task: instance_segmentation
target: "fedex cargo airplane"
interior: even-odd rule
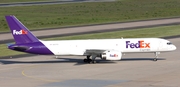
[[[77,55],[86,56],[86,57],[83,62],[90,63],[96,63],[95,58],[99,57],[104,60],[121,60],[122,56],[122,54],[127,53],[137,53],[141,52],[142,53],[146,52],[155,53],[154,61],[157,61],[158,55],[161,52],[173,51],[176,50],[176,46],[174,45],[169,41],[164,39],[158,38],[135,38],[107,39],[100,39],[80,40],[68,40],[50,41],[46,41],[40,40],[29,31],[16,17],[12,15],[7,15],[9,16],[5,16],[7,22],[16,43],[8,46],[8,48],[12,50],[24,52],[33,54],[48,55],[54,55],[58,56],[62,55],[67,56],[71,55],[73,56]]]

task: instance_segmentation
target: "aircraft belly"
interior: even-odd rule
[[[84,50],[80,49],[74,49],[70,48],[66,49],[67,48],[63,48],[59,49],[53,50],[54,54],[57,55],[84,55]]]

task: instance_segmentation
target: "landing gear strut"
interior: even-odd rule
[[[95,59],[96,57],[96,55],[92,55],[92,59],[90,59],[90,56],[87,56],[86,60],[85,58],[84,61],[86,63],[96,63]]]
[[[155,52],[155,59],[154,57],[153,61],[157,61],[158,56],[159,52]]]
[[[92,63],[96,63],[95,58],[98,56],[96,55],[92,55]]]

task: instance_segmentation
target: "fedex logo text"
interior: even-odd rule
[[[20,35],[27,34],[27,31],[23,30],[17,31],[18,30],[13,30],[13,35]]]
[[[126,48],[130,48],[128,47],[133,48],[150,48],[150,43],[145,43],[144,40],[141,40],[136,43],[131,43],[130,41],[126,41]]]
[[[110,54],[110,57],[118,57],[118,55],[116,54]]]

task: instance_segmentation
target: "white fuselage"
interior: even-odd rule
[[[44,45],[50,49],[54,54],[55,55],[89,55],[85,53],[87,49],[88,50],[115,50],[119,51],[123,53],[143,52],[157,52],[172,51],[176,49],[176,47],[172,44],[167,44],[171,42],[169,41],[164,39],[156,38],[132,38],[128,39],[101,39],[83,40],[70,40],[52,41],[41,41]]]

